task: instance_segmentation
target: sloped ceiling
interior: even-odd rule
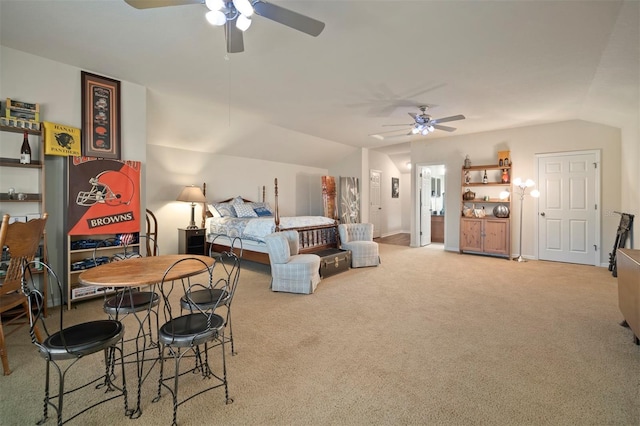
[[[638,1],[328,1],[272,1],[279,5],[326,22],[326,28],[317,39],[256,15],[244,36],[245,52],[226,54],[223,29],[209,26],[204,18],[205,7],[200,4],[142,10],[134,9],[121,0],[69,1],[1,0],[0,5],[0,41],[5,46],[148,87],[151,99],[178,98],[194,107],[187,116],[196,123],[205,120],[211,132],[197,138],[189,149],[328,168],[336,156],[343,156],[361,147],[387,152],[402,171],[409,158],[409,136],[376,139],[369,135],[389,130],[386,124],[411,123],[408,112],[417,112],[417,105],[429,104],[434,118],[463,113],[467,119],[450,123],[461,134],[573,119],[584,119],[620,127],[639,114],[640,10]],[[160,140],[159,132],[150,143],[185,146],[179,136]],[[448,133],[438,132],[422,138],[428,141],[446,137]]]

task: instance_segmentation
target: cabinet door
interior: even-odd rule
[[[488,253],[508,255],[509,253],[508,239],[509,231],[509,223],[508,219],[486,219],[484,225],[484,252]]]
[[[477,251],[479,252],[483,250],[482,243],[482,219],[468,218],[463,218],[461,221],[461,235],[460,250]]]

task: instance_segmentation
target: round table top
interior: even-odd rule
[[[208,256],[185,254],[178,255],[167,255],[132,258],[105,264],[86,270],[79,275],[78,279],[81,284],[112,287],[131,287],[156,284],[161,282],[167,269],[180,259],[197,259],[205,262],[208,268],[214,264],[214,259]],[[165,279],[166,281],[179,279],[197,275],[207,270],[201,262],[194,260],[185,260],[174,267]]]

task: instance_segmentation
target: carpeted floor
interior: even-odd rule
[[[270,292],[268,267],[246,262],[232,311],[238,355],[227,358],[230,394],[236,402],[225,406],[223,390],[218,389],[195,398],[178,409],[179,425],[225,424],[246,425],[368,425],[372,424],[507,425],[640,425],[640,347],[633,344],[631,332],[619,325],[622,318],[617,305],[617,282],[605,268],[533,261],[527,263],[420,248],[381,244],[381,266],[356,269],[322,280],[313,296]],[[0,378],[0,423],[4,425],[30,425],[41,418],[44,364],[22,332],[8,338],[10,360],[14,374]],[[157,425],[171,423],[171,400],[165,395],[156,405],[151,402],[157,387],[157,369],[143,386],[142,418],[133,421],[123,418],[121,401],[111,401],[74,420],[71,424],[96,425],[124,424]],[[103,317],[100,299],[79,305],[68,314],[72,322]],[[101,356],[80,361],[71,377],[84,376],[101,368]],[[181,377],[181,389],[189,393],[203,385],[196,374]],[[73,410],[89,397],[89,391],[68,399],[67,409]],[[135,393],[133,366],[127,369],[129,390]]]

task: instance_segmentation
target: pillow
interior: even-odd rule
[[[272,212],[265,207],[258,207],[253,209],[256,214],[258,217],[271,216],[273,215]]]
[[[218,204],[214,204],[215,209],[217,210],[222,217],[236,217],[236,213],[232,205],[228,203],[216,203]]]
[[[244,201],[242,197],[240,196],[238,196],[232,199],[230,203],[233,205],[244,204]]]
[[[252,202],[251,205],[254,210],[259,217],[264,216],[272,216],[273,214],[268,203],[264,202]]]
[[[241,218],[250,217],[256,217],[258,216],[256,212],[252,209],[250,204],[237,204],[233,206],[235,210],[237,217]]]
[[[213,204],[209,204],[208,207],[209,212],[212,214],[212,217],[217,218],[218,218],[222,217],[220,213],[215,207]]]

